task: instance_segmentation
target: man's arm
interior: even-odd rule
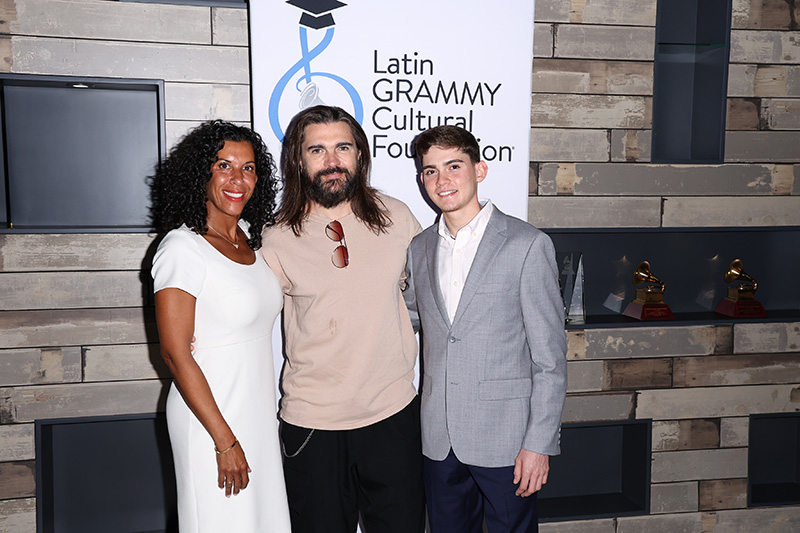
[[[407,255],[404,278],[401,282],[403,297],[408,310],[413,328],[415,333],[419,332],[420,327],[420,323],[416,300],[414,285],[414,280],[412,274],[412,256],[410,245],[407,251]]]
[[[550,239],[546,234],[538,233],[531,244],[524,262],[520,292],[523,321],[533,366],[533,378],[530,415],[522,447],[515,463],[515,482],[519,482],[518,495],[527,496],[540,489],[547,480],[549,469],[549,455],[557,455],[560,451],[560,429],[562,412],[566,393],[566,339],[564,325],[563,301],[559,290],[554,248]]]

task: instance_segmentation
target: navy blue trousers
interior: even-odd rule
[[[513,484],[514,467],[489,468],[466,465],[459,461],[452,450],[442,462],[423,457],[423,476],[427,501],[428,515],[431,533],[482,533],[484,519],[490,533],[537,533],[538,529],[536,494],[525,498],[514,495],[518,485]]]

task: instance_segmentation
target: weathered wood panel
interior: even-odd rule
[[[703,357],[688,357],[676,359],[674,365],[674,387],[722,386],[747,385],[779,383],[800,383],[800,358],[795,354],[775,354],[773,355],[735,356],[719,356],[711,358]]]
[[[654,514],[681,513],[697,511],[699,506],[698,495],[698,482],[681,482],[679,483],[655,484],[651,485],[651,501],[650,512]]]
[[[791,385],[766,385],[723,387],[639,391],[637,395],[636,418],[643,419],[648,418],[662,420],[740,416],[750,414],[773,413],[800,411],[800,385]]]
[[[661,198],[615,198],[609,197],[599,198],[577,197],[540,197],[529,198],[528,221],[535,226],[542,228],[564,228],[617,227],[660,227]]]
[[[729,354],[733,353],[733,325],[719,325],[715,327],[716,332],[715,349],[714,354]]]
[[[0,272],[58,271],[137,270],[144,268],[149,269],[155,249],[154,235],[139,233],[111,234],[0,234]]]
[[[62,348],[40,348],[0,350],[0,382],[3,386],[37,384],[81,382],[81,349],[77,347],[64,347]]]
[[[800,165],[775,165],[775,172],[773,176],[773,193],[776,195],[789,195],[798,194],[794,191],[800,191]]]
[[[609,328],[585,329],[582,348],[576,344],[574,349],[581,350],[581,359],[606,359],[658,357],[688,355],[708,355],[714,352],[715,332],[713,326],[669,326],[665,327]]]
[[[797,29],[792,27],[792,0],[733,0],[732,29],[773,29],[782,30]]]
[[[137,43],[31,37],[12,37],[13,72],[19,73],[159,79],[167,81],[245,84],[249,82],[249,62],[247,48],[234,47]]]
[[[617,518],[617,528],[616,533],[675,533],[679,532],[694,533],[699,533],[703,531],[702,526],[702,513],[681,513],[683,514],[663,515],[656,515],[636,517],[621,517]]]
[[[800,130],[800,99],[775,99],[771,98],[761,100],[762,123],[767,129],[774,130]],[[800,159],[799,155],[797,159]]]
[[[566,59],[550,59],[542,58],[533,62],[533,92],[578,94],[583,93],[601,94],[652,95],[653,87],[653,64],[649,62],[580,60]]]
[[[778,181],[780,190],[787,192],[787,175],[791,176],[792,165],[755,164],[700,165],[678,165],[580,162],[573,164],[544,163],[539,183],[548,191],[554,190],[551,182],[555,177],[555,190],[560,194],[574,194],[584,196],[647,196],[670,195],[692,196],[773,195]]]
[[[82,346],[98,344],[124,344],[154,342],[158,339],[153,308],[123,308],[121,309],[106,309],[4,312],[0,313],[0,348],[52,347],[63,346]]]
[[[554,52],[554,26],[551,24],[534,23],[534,37],[533,50],[534,58],[549,58],[553,56]]]
[[[719,511],[713,514],[714,519],[711,524],[714,533],[759,532],[779,533],[800,531],[800,506],[788,506],[784,507],[723,511]],[[770,529],[764,530],[765,525],[769,525]]]
[[[746,508],[747,506],[747,478],[742,479],[705,480],[699,482],[699,504],[700,510],[708,511],[712,510]]]
[[[17,461],[32,460],[35,458],[34,437],[34,424],[7,424],[5,425],[0,425],[0,461]]]
[[[35,496],[36,489],[35,480],[35,461],[24,461],[22,462],[16,462],[0,463],[0,499],[26,498]]]
[[[800,63],[800,40],[795,32],[738,30],[731,30],[730,63],[758,63],[775,64]]]
[[[754,76],[754,96],[771,97],[780,97],[784,96],[795,97],[800,96],[800,66],[786,65],[759,65]]]
[[[569,21],[573,23],[594,24],[622,24],[634,26],[654,26],[656,18],[656,0],[644,0],[637,2],[635,10],[631,8],[630,0],[570,0]]]
[[[11,37],[6,35],[0,35],[0,72],[6,73],[11,72],[13,64],[13,53],[11,45]]]
[[[535,5],[534,18],[535,22],[569,22],[569,15],[571,8],[571,1],[559,0],[538,0]]]
[[[672,358],[664,359],[645,359],[608,361],[604,362],[605,370],[603,384],[603,390],[629,390],[643,388],[664,388],[672,386]]]
[[[78,2],[70,0],[14,0],[16,11],[14,18],[0,21],[0,31],[17,35],[130,41],[211,44],[211,27],[208,8],[170,5],[100,2]]]
[[[791,226],[800,225],[800,197],[751,197],[733,198],[666,197],[664,200],[663,227],[692,227],[701,226],[716,227],[729,226],[733,227],[746,226]]]
[[[734,341],[733,354],[752,353],[800,352],[800,322],[787,322],[783,323],[760,323],[734,324]]]
[[[617,393],[613,394],[601,394],[571,395],[567,396],[562,417],[562,422],[577,422],[611,420],[625,420],[630,418],[634,408],[633,402],[634,398],[632,393]]]
[[[727,98],[726,130],[751,130],[755,131],[759,129],[760,116],[759,113],[759,100],[751,98]]]
[[[654,56],[655,32],[654,28],[619,26],[599,26],[559,24],[556,29],[554,57],[565,58],[606,59],[629,60],[648,60],[652,61]]]
[[[159,412],[164,410],[169,380],[143,380],[118,382],[19,387],[5,390],[8,399],[2,413],[3,423],[14,422],[32,422],[40,418],[61,418]]]
[[[532,95],[531,124],[536,127],[573,128],[649,128],[651,120],[648,114],[647,97],[633,96],[554,94],[543,94],[537,93]]]
[[[611,135],[611,146],[610,153],[612,162],[649,162],[651,158],[651,148],[652,130],[612,130]]]
[[[798,158],[797,148],[800,144],[800,131],[760,131],[756,132],[736,131],[730,131],[726,133],[725,162],[781,162],[792,163],[797,162]]]
[[[36,503],[34,498],[28,498],[26,499],[17,499],[0,501],[0,533],[36,533]]]
[[[748,446],[749,440],[749,417],[732,417],[730,418],[722,418],[720,422],[720,447],[744,447]]]
[[[742,478],[747,476],[747,449],[735,449],[703,450],[695,450],[653,453],[652,464],[651,478],[654,483],[714,479]]]
[[[248,13],[247,9],[239,8],[230,9],[226,8],[214,7],[212,10],[212,44],[219,45],[248,46]]]
[[[159,378],[171,379],[171,374],[166,364],[161,357],[158,344],[135,344],[131,345],[117,345],[95,346],[86,348],[84,352],[84,382],[153,379]]]
[[[167,120],[187,120],[191,121],[220,119],[237,122],[247,122],[251,121],[250,110],[250,91],[248,85],[236,85],[169,83],[165,85],[165,111]]]
[[[660,421],[653,422],[653,432],[652,447],[653,451],[665,451],[711,449],[720,448],[720,421],[716,419],[692,419],[690,420],[682,420]]]
[[[568,361],[567,366],[567,372],[568,376],[567,383],[568,385],[567,392],[571,393],[576,392],[590,392],[603,390],[604,370],[602,361]]]
[[[567,352],[566,357],[568,361],[573,360],[584,360],[586,353],[586,345],[585,330],[567,330],[566,334],[567,340]]]
[[[145,273],[134,271],[58,272],[0,273],[0,301],[5,311],[18,310],[85,308],[126,307],[133,307],[152,304],[152,287],[149,270]]]
[[[755,95],[755,78],[757,67],[756,65],[736,64],[730,64],[728,72],[728,82],[727,95],[730,97],[751,97]]]
[[[605,519],[586,520],[567,522],[561,522],[543,523],[539,524],[539,533],[616,533],[616,523],[614,518],[607,518]]]
[[[537,162],[550,161],[609,161],[609,139],[607,130],[566,129],[551,129],[534,127],[531,131],[530,146],[530,159]]]

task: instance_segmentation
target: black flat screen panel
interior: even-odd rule
[[[76,88],[72,86],[17,84],[7,82],[4,88],[4,103],[9,213],[6,220],[16,228],[65,227],[148,227],[149,190],[146,178],[152,174],[160,156],[160,129],[158,91],[132,88]]]

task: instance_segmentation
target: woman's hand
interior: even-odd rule
[[[237,441],[233,447],[221,453],[216,454],[218,469],[218,485],[220,489],[224,489],[226,497],[237,494],[248,486],[250,469],[241,446]]]

